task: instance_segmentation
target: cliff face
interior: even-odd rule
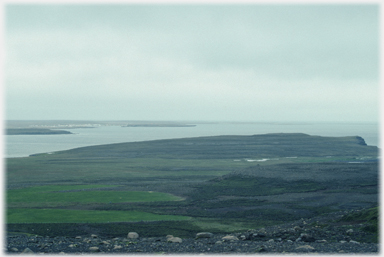
[[[356,136],[356,138],[358,142],[359,146],[360,145],[368,146],[367,145],[365,141],[362,137]]]

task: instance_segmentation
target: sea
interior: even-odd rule
[[[48,153],[82,147],[96,145],[119,143],[179,138],[226,135],[249,135],[273,133],[303,133],[311,135],[334,137],[353,136],[359,136],[363,138],[368,145],[376,146],[380,147],[379,132],[379,125],[374,123],[310,123],[254,122],[205,122],[200,123],[188,123],[196,125],[192,127],[124,127],[116,125],[103,125],[92,128],[70,128],[65,130],[72,132],[74,134],[46,135],[8,135],[4,136],[4,152],[5,158],[12,158],[25,157],[39,153]]]

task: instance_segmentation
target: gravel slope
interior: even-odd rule
[[[207,254],[222,253],[234,254],[243,253],[263,253],[267,254],[288,253],[318,253],[322,254],[339,253],[357,253],[361,254],[374,253],[379,253],[379,244],[363,242],[373,234],[360,230],[365,224],[341,223],[337,221],[340,217],[352,211],[342,211],[325,216],[321,216],[310,219],[302,219],[295,222],[253,230],[249,230],[241,233],[221,234],[214,234],[206,233],[204,238],[181,238],[164,235],[164,237],[136,238],[121,237],[115,238],[104,238],[93,234],[86,237],[49,237],[18,235],[7,234],[6,253],[14,254],[21,253],[65,253],[69,254],[78,253],[98,253],[103,254],[118,253],[171,254],[190,253],[194,254],[203,253]]]

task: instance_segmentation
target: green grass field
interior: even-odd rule
[[[183,199],[166,193],[147,191],[129,191],[116,190],[118,187],[111,185],[56,185],[52,186],[41,186],[9,190],[7,192],[7,223],[44,223],[67,222],[119,222],[128,221],[179,220],[185,220],[189,217],[170,215],[161,215],[138,211],[110,211],[88,210],[52,209],[42,209],[45,207],[61,207],[94,203],[102,204],[163,201],[175,201]],[[115,191],[108,191],[104,189],[115,189]],[[23,207],[34,207],[32,208],[21,208]]]
[[[124,191],[88,190],[91,189],[109,188],[114,186],[90,185],[63,186],[57,185],[59,186],[42,186],[19,189],[8,190],[7,195],[7,201],[9,204],[16,203],[21,203],[25,202],[30,203],[76,203],[110,203],[133,202],[162,201],[170,201],[181,200],[182,198],[165,193],[147,191],[149,192],[141,191]],[[85,189],[89,189],[86,191],[81,191]],[[81,190],[79,191],[71,191],[73,190]]]
[[[171,215],[161,215],[137,211],[107,211],[85,210],[50,209],[37,209],[25,208],[23,209],[13,208],[7,210],[7,223],[95,223],[118,222],[154,221],[167,220],[187,220],[191,218],[185,216]]]

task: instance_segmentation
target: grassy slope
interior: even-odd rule
[[[318,207],[311,206],[299,200],[286,203],[281,201],[277,204],[269,199],[260,199],[261,196],[303,193],[307,194],[328,188],[329,183],[319,183],[311,178],[303,179],[292,177],[294,181],[288,182],[284,179],[268,178],[265,174],[273,174],[285,178],[290,174],[307,173],[311,170],[316,170],[316,163],[327,161],[339,162],[376,159],[379,150],[375,147],[366,146],[359,137],[329,138],[296,134],[268,134],[253,136],[226,136],[193,138],[116,144],[78,148],[53,154],[43,154],[27,158],[15,158],[7,160],[7,184],[10,189],[38,185],[108,184],[124,186],[126,191],[150,191],[165,192],[185,197],[186,201],[139,202],[127,204],[117,202],[108,205],[99,198],[96,204],[72,204],[71,209],[122,211],[141,211],[158,215],[181,215],[195,217],[192,221],[185,222],[180,227],[196,227],[229,231],[235,229],[258,226],[290,220],[331,210],[326,204]],[[254,171],[254,167],[280,167],[272,164],[286,165],[290,164],[304,165],[315,162],[314,166],[295,169],[284,169],[284,174],[271,170],[267,172],[262,176],[244,179],[242,174],[232,174],[233,170],[242,170],[242,173],[263,173],[259,168]],[[364,183],[369,186],[368,195],[377,195],[377,177],[372,167],[370,179]],[[349,188],[331,188],[337,191],[355,190],[353,182]],[[330,175],[333,169],[344,169],[344,166],[330,167]],[[90,195],[83,194],[84,198],[95,197],[95,192]],[[271,160],[260,161],[267,157]],[[9,205],[15,209],[18,205]]]

